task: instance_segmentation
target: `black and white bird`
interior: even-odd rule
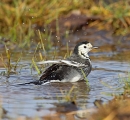
[[[30,82],[30,84],[32,83],[36,85],[47,84],[45,83],[56,82],[76,82],[84,79],[84,73],[86,76],[87,77],[91,71],[92,67],[90,59],[88,53],[90,51],[94,48],[98,48],[97,47],[93,47],[88,41],[83,41],[85,42],[79,42],[75,47],[71,56],[66,59],[62,60],[54,60],[44,61],[37,63],[40,64],[53,63],[50,67],[45,70],[39,80],[32,82]]]

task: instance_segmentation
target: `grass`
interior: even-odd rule
[[[16,64],[14,66],[11,62],[11,53],[10,48],[9,50],[5,44],[5,46],[6,58],[4,58],[2,54],[1,54],[0,58],[4,67],[6,70],[4,73],[4,75],[6,75],[8,77],[11,75],[9,74],[16,73],[17,68],[19,60],[20,62],[22,55],[21,53],[17,61],[16,60]]]
[[[124,91],[120,94],[116,95],[113,96],[113,99],[108,102],[108,103],[100,105],[99,107],[98,105],[98,111],[96,113],[92,114],[91,118],[88,120],[94,120],[92,119],[97,120],[129,120],[130,116],[130,96],[129,98],[130,92],[130,74],[128,71],[128,77],[126,78],[120,78],[120,80],[121,84],[125,85],[123,87]]]
[[[59,35],[60,30],[59,27],[58,18],[65,15],[69,13],[73,10],[77,10],[81,12],[83,14],[89,16],[100,16],[102,20],[93,22],[90,26],[98,26],[99,29],[109,29],[109,30],[113,29],[113,32],[117,34],[122,34],[124,35],[128,33],[130,29],[129,30],[130,20],[130,13],[129,0],[123,0],[115,2],[108,4],[100,0],[99,1],[98,3],[93,0],[81,0],[83,1],[77,0],[66,1],[62,0],[33,0],[35,1],[27,0],[21,0],[15,1],[17,0],[12,0],[4,1],[6,0],[1,0],[0,5],[0,35],[1,40],[4,38],[12,43],[23,47],[24,46],[30,46],[31,42],[33,41],[37,41],[36,34],[37,34],[37,30],[41,28],[45,30],[40,34],[43,35],[44,39],[49,36],[48,40],[49,44],[48,48],[49,48],[53,45],[50,41],[51,32],[47,26],[49,23],[56,19],[56,29],[57,39],[60,40]],[[66,32],[65,36],[66,36],[68,32]]]
[[[130,73],[128,71],[128,77],[123,79],[121,79],[121,80],[124,85],[123,89],[124,87],[124,93],[123,94],[127,95],[125,94],[130,95]]]
[[[77,97],[76,94],[73,94],[73,91],[76,90],[75,85],[73,85],[68,92],[68,89],[67,91],[61,90],[63,89],[60,90],[63,96],[62,100],[61,101],[57,95],[57,99],[60,100],[58,101],[62,103],[63,101],[66,102],[76,102]]]
[[[83,73],[84,80],[85,80],[88,87],[90,87],[89,82],[87,78],[85,73],[84,73],[83,69],[81,69],[82,75]]]

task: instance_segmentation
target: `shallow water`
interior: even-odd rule
[[[13,74],[8,78],[4,76],[1,75],[0,84],[0,93],[2,100],[2,105],[5,110],[7,110],[9,115],[13,117],[16,117],[17,115],[28,116],[42,116],[55,112],[55,109],[51,110],[49,109],[51,108],[55,108],[54,102],[55,103],[57,103],[65,101],[65,97],[64,97],[69,90],[74,86],[75,87],[71,94],[71,96],[76,96],[76,101],[79,108],[82,109],[94,107],[94,101],[97,99],[101,99],[104,103],[113,98],[110,94],[116,94],[121,93],[123,89],[118,90],[116,89],[123,86],[123,85],[120,81],[120,79],[127,77],[127,72],[130,71],[129,62],[121,59],[120,60],[115,58],[115,57],[118,53],[111,54],[95,53],[91,53],[90,55],[92,59],[91,59],[93,67],[92,71],[88,77],[90,87],[89,91],[88,87],[84,81],[75,83],[57,83],[45,85],[38,86],[34,85],[16,85],[19,83],[24,83],[28,81],[30,81],[37,80],[39,77],[36,71],[30,69],[32,55],[30,53],[30,58],[25,56],[19,63],[19,67],[17,69],[17,74]],[[119,55],[117,56],[122,58],[124,54],[120,54],[120,57]],[[2,69],[1,67],[0,72],[4,71],[3,67]],[[100,60],[101,57],[104,57],[104,59]]]
[[[22,58],[18,64],[17,73],[12,73],[8,78],[4,75],[0,74],[0,93],[2,101],[2,105],[4,109],[8,111],[8,115],[11,117],[16,117],[20,115],[25,116],[43,116],[54,113],[56,109],[55,103],[59,103],[65,101],[65,97],[72,87],[74,88],[70,96],[72,97],[76,97],[76,102],[79,109],[83,109],[95,107],[93,102],[98,99],[102,99],[104,103],[113,98],[111,94],[118,94],[122,92],[123,83],[121,81],[122,79],[126,79],[128,74],[127,74],[130,70],[130,52],[129,47],[130,43],[126,37],[124,43],[123,39],[119,39],[119,42],[116,42],[114,37],[113,39],[109,34],[100,32],[92,30],[93,34],[88,36],[87,35],[87,39],[90,39],[93,44],[100,47],[99,49],[90,53],[90,57],[92,62],[93,69],[89,76],[87,77],[89,82],[89,90],[85,81],[74,83],[56,83],[38,86],[34,85],[17,85],[17,84],[31,81],[38,80],[40,76],[37,73],[35,69],[31,69],[31,62],[34,51],[32,50],[23,52]],[[17,60],[21,54],[17,50],[12,56],[11,63],[15,65]],[[79,38],[86,39],[86,37],[76,33],[76,35],[71,36],[66,39],[72,39],[79,40]],[[63,58],[66,52],[65,47],[62,47],[60,53],[58,53],[58,58]],[[53,58],[53,51],[51,51],[47,54],[49,59]],[[0,66],[0,73],[4,73],[5,69],[1,63]],[[70,48],[74,47],[74,43],[73,45],[71,40],[70,43]],[[95,39],[97,40],[92,40]],[[65,44],[67,43],[62,43]]]

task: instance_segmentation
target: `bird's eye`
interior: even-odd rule
[[[86,46],[83,47],[86,48]]]

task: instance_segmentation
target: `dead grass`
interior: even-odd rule
[[[66,1],[62,0],[33,0],[35,1],[27,0],[17,0],[19,1],[13,0],[1,0],[0,5],[0,34],[1,38],[6,38],[7,40],[11,40],[11,42],[22,45],[22,46],[29,45],[32,41],[33,37],[39,33],[33,28],[37,28],[38,25],[42,28],[43,28],[51,22],[56,19],[58,20],[59,16],[65,15],[69,13],[73,10],[77,10],[81,12],[81,14],[83,14],[89,16],[100,16],[103,20],[99,22],[100,21],[96,21],[90,24],[90,26],[96,26],[96,25],[101,29],[113,29],[113,32],[117,34],[126,34],[129,32],[130,20],[130,15],[129,0],[120,0],[120,1],[109,4],[104,3],[103,1],[99,0],[99,2],[95,2],[95,0],[81,0],[83,1],[77,0]],[[56,26],[57,31],[59,31],[58,23],[56,23],[57,28]]]

